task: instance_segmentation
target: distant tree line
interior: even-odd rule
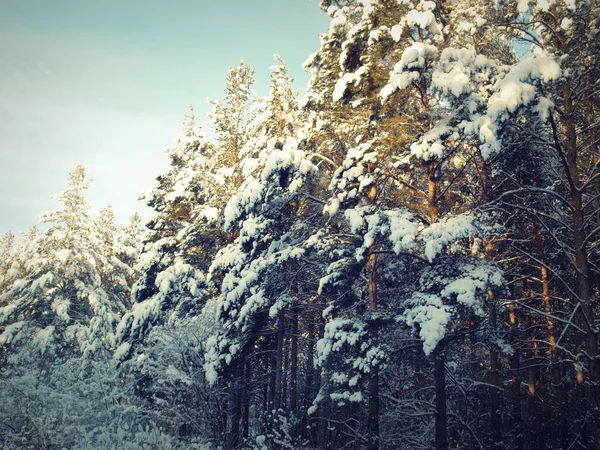
[[[117,226],[110,206],[94,217],[83,194],[89,182],[81,165],[68,174],[69,189],[58,196],[62,209],[42,216],[43,232],[33,228],[16,243],[9,232],[0,240],[0,441],[4,448],[59,449],[65,448],[384,449],[600,449],[600,374],[598,297],[600,292],[600,3],[596,0],[479,1],[319,0],[330,21],[319,48],[304,64],[311,77],[304,96],[298,96],[281,56],[270,69],[271,86],[268,97],[253,98],[254,71],[243,62],[230,69],[223,100],[210,100],[209,124],[216,138],[205,139],[191,106],[181,134],[168,150],[170,166],[143,197],[154,213],[144,226],[136,215],[127,227]]]

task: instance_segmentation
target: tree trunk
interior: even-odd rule
[[[439,343],[434,354],[434,368],[435,390],[435,405],[436,409],[435,416],[435,450],[448,450],[447,423],[447,414],[445,368],[445,359],[443,353],[443,344]]]
[[[245,361],[244,368],[244,385],[242,394],[243,398],[242,403],[242,428],[243,426],[242,435],[245,441],[249,438],[250,409],[250,394],[251,386],[252,370],[249,359]]]
[[[519,348],[517,308],[515,304],[511,303],[509,310],[509,329],[512,352],[510,362],[510,366],[512,374],[511,382],[513,399],[512,404],[512,421],[514,433],[514,446],[515,450],[522,450],[524,437],[521,398],[520,354]]]
[[[490,383],[492,386],[490,392],[490,412],[491,428],[492,448],[499,448],[503,446],[502,427],[502,417],[500,411],[501,390],[498,348],[493,342],[490,348]],[[497,327],[497,310],[496,293],[492,287],[488,287],[489,317],[490,325],[492,332],[495,332]],[[483,159],[481,172],[480,176],[482,184],[482,198],[484,203],[489,203],[488,186],[489,182],[488,175],[488,170]],[[491,239],[485,239],[485,255],[487,260],[493,260],[493,243]]]
[[[290,380],[290,409],[294,414],[297,410],[297,383],[298,361],[298,310],[296,305],[292,309],[291,338],[291,357]]]
[[[490,348],[490,383],[493,387],[490,387],[490,403],[492,448],[499,448],[503,446],[502,429],[502,418],[500,412],[500,383],[498,349],[493,343]],[[490,326],[494,331],[497,325],[496,310],[496,299],[494,290],[490,289],[488,295],[490,302]]]
[[[543,448],[540,441],[543,437],[541,434],[538,399],[538,377],[535,366],[538,360],[538,351],[534,333],[535,322],[529,314],[526,318],[526,327],[528,331],[528,345],[527,343],[528,355],[527,362],[528,384],[527,410],[529,429],[531,431],[528,435],[530,442],[529,449]]]
[[[239,374],[237,369],[231,385],[230,386],[230,407],[229,416],[231,423],[229,429],[229,433],[228,440],[230,444],[229,448],[234,449],[238,448],[241,443],[240,424],[242,409],[242,398],[240,372]],[[243,365],[241,367],[243,371]]]
[[[586,333],[585,340],[586,350],[590,360],[589,365],[589,376],[596,391],[599,387],[600,379],[600,362],[597,357],[598,351],[597,333],[594,327],[594,312],[592,306],[591,272],[586,248],[585,215],[583,204],[582,183],[578,160],[579,154],[576,126],[574,119],[575,114],[571,87],[566,83],[562,89],[561,95],[565,114],[562,117],[561,126],[563,141],[566,148],[567,174],[570,186],[570,196],[571,218],[573,234],[574,262],[577,269],[576,274],[576,286],[582,311],[581,318],[581,324]],[[596,401],[596,395],[592,395],[592,401]]]
[[[290,362],[289,339],[284,336],[283,347],[283,353],[284,357],[282,375],[282,395],[280,408],[287,411],[288,393],[289,374],[290,368],[289,369]]]
[[[561,370],[558,354],[556,332],[554,321],[550,316],[553,312],[550,290],[549,274],[545,254],[545,248],[541,229],[538,224],[534,222],[536,234],[536,241],[538,248],[540,263],[540,273],[542,288],[542,299],[544,311],[549,315],[546,318],[547,329],[549,348],[549,355],[551,366],[551,374],[552,390],[554,401],[553,423],[555,432],[553,433],[554,447],[568,448],[568,426],[565,411],[566,406],[564,389],[562,381]]]
[[[274,408],[276,411],[280,409],[282,405],[282,399],[283,391],[282,393],[283,357],[284,338],[285,326],[285,312],[282,308],[278,315],[278,324],[277,333],[276,350],[275,373],[274,398]]]
[[[316,427],[311,419],[306,412],[311,405],[315,397],[316,392],[315,385],[315,373],[314,360],[315,342],[317,338],[317,333],[315,326],[314,320],[311,316],[308,321],[308,335],[306,349],[305,376],[303,395],[303,408],[305,412],[300,423],[300,427],[301,433],[307,433],[311,447],[316,445]]]
[[[370,372],[369,387],[369,404],[368,427],[369,450],[379,450],[379,432],[379,367],[372,367]],[[375,312],[377,309],[377,254],[372,251],[367,262],[368,284],[369,308]],[[378,335],[379,331],[376,322],[372,321],[370,325],[370,335],[373,346],[378,345]]]
[[[270,410],[270,398],[269,394],[270,376],[270,356],[268,351],[264,355],[264,374],[263,397],[263,407],[262,411],[264,412]]]

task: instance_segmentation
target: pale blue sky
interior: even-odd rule
[[[111,202],[121,222],[135,210],[144,211],[136,199],[141,192],[152,187],[154,176],[167,168],[168,162],[162,151],[179,132],[188,104],[193,103],[200,114],[207,112],[206,97],[221,98],[228,69],[243,59],[257,70],[257,95],[266,95],[268,88],[268,67],[272,65],[274,52],[283,56],[297,80],[296,87],[302,92],[308,79],[300,65],[319,45],[318,33],[327,30],[327,17],[319,8],[316,0],[184,0],[169,2],[162,0],[0,0],[0,233],[10,229],[18,233],[35,223],[37,214],[57,207],[50,196],[65,189],[66,172],[81,161],[95,180],[87,196],[99,207]]]

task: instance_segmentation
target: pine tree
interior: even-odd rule
[[[285,314],[298,301],[295,294],[296,284],[284,274],[293,271],[298,274],[303,271],[296,265],[305,252],[303,245],[307,236],[307,226],[300,218],[301,212],[307,207],[303,192],[316,170],[299,147],[297,136],[297,93],[289,86],[292,80],[282,59],[276,55],[279,65],[271,67],[271,89],[269,97],[258,101],[254,109],[255,119],[249,123],[247,131],[251,136],[241,153],[244,157],[241,163],[245,180],[225,208],[225,230],[236,238],[217,254],[211,268],[211,278],[221,287],[217,303],[218,331],[209,342],[206,357],[207,378],[214,383],[219,372],[235,373],[234,367],[243,372],[250,350],[267,328],[274,325],[277,331],[275,363],[271,407],[277,410],[283,406],[283,373]],[[238,433],[240,416],[235,414],[231,428],[234,434]]]
[[[9,352],[24,356],[31,350],[48,357],[52,355],[87,354],[112,345],[112,335],[120,316],[125,308],[120,291],[129,287],[103,283],[102,273],[119,269],[109,268],[110,262],[105,258],[89,212],[90,205],[83,194],[90,182],[82,165],[78,165],[68,176],[69,189],[55,197],[62,205],[61,209],[41,215],[41,221],[50,225],[47,231],[27,243],[23,272],[2,297],[2,336],[3,344],[9,344]]]

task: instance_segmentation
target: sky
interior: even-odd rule
[[[327,16],[319,9],[317,0],[116,0],[0,0],[0,234],[10,229],[17,234],[36,223],[38,214],[60,207],[51,197],[66,189],[66,173],[82,162],[93,181],[86,195],[98,210],[108,203],[113,206],[118,222],[124,223],[135,210],[146,216],[151,212],[138,198],[141,193],[153,187],[155,176],[168,169],[168,159],[163,151],[180,132],[184,114],[192,103],[201,119],[209,109],[206,98],[222,99],[228,69],[243,60],[255,68],[257,81],[254,88],[259,96],[268,94],[268,67],[274,64],[273,56],[276,52],[286,60],[298,90],[303,93],[308,77],[301,63],[319,47],[318,33],[327,31]]]

